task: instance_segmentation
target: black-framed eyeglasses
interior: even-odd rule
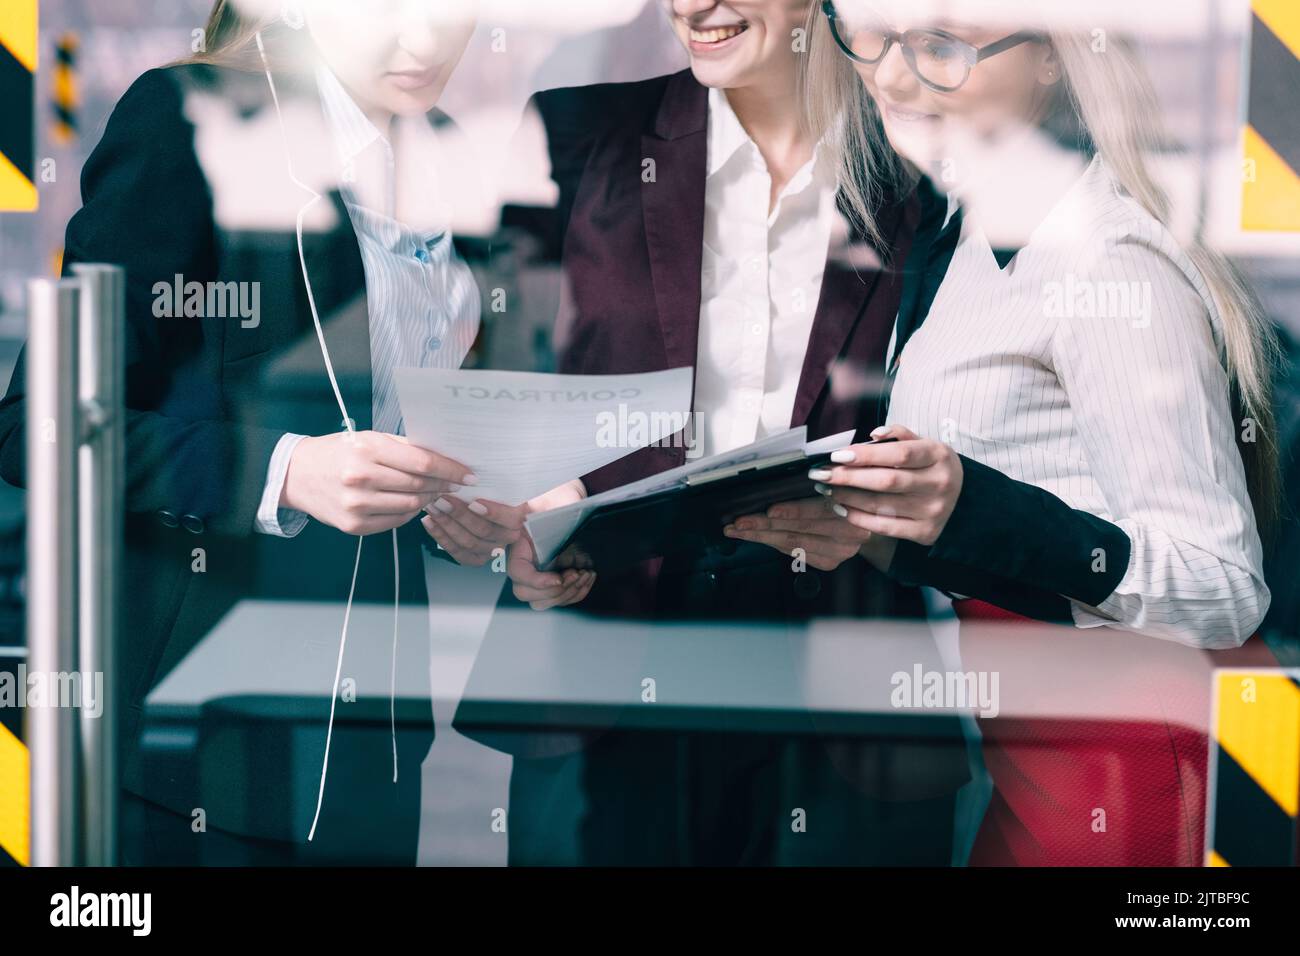
[[[968,79],[973,68],[982,61],[1022,44],[1041,39],[1041,35],[1031,31],[1021,31],[982,47],[976,47],[960,38],[941,30],[911,30],[900,33],[887,29],[880,21],[868,15],[847,17],[838,12],[833,0],[823,0],[822,8],[838,46],[851,60],[868,65],[880,64],[896,41],[900,44],[905,62],[916,77],[927,87],[938,92],[949,93],[960,89]]]

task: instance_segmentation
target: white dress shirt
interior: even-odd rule
[[[1078,627],[1109,625],[1205,647],[1237,646],[1258,627],[1270,603],[1262,572],[1262,550],[1248,493],[1230,405],[1219,312],[1199,272],[1171,234],[1120,189],[1099,157],[1044,219],[1004,272],[978,225],[968,220],[928,316],[900,353],[888,420],[936,440],[1013,478],[1046,489],[1070,505],[1118,524],[1133,542],[1127,570],[1114,592],[1096,608],[1072,605]]]
[[[393,372],[398,367],[458,368],[473,345],[480,321],[480,297],[473,275],[454,250],[436,179],[440,145],[425,116],[398,119],[407,176],[415,175],[417,229],[395,218],[397,180],[394,146],[365,115],[330,71],[323,68],[316,71],[324,115],[340,162],[340,190],[360,246],[367,290],[372,378],[372,420],[374,430],[401,435],[403,429]],[[258,532],[292,537],[306,525],[307,514],[278,507],[292,452],[303,436],[286,433],[273,452],[256,522]]]
[[[819,143],[812,159],[792,177],[769,212],[772,180],[762,155],[733,112],[723,91],[714,89],[709,92],[708,149],[700,316],[694,406],[702,426],[703,453],[711,456],[790,428],[797,389],[817,307],[835,219],[837,183],[826,152]]]

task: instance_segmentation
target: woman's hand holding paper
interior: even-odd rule
[[[404,437],[365,430],[304,438],[294,447],[281,491],[280,506],[299,511],[348,534],[368,535],[400,527],[415,517],[429,502],[445,492],[476,481],[466,466],[412,443]]]
[[[458,564],[476,567],[489,563],[499,552],[521,539],[526,505],[512,507],[491,501],[479,500],[467,503],[451,495],[436,498],[428,508],[422,523],[428,533]]]

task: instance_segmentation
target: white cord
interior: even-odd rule
[[[256,43],[263,63],[284,145],[289,177],[294,184],[311,194],[312,198],[298,212],[296,219],[296,233],[299,258],[310,310],[327,373],[333,392],[342,415],[345,428],[350,432],[355,432],[353,420],[348,413],[337,380],[325,340],[305,259],[303,236],[303,224],[306,212],[323,197],[296,176],[292,163],[287,132],[284,123],[278,94],[265,52],[260,31],[255,34]]]
[[[318,798],[311,828],[308,837],[309,843],[313,838],[321,811],[329,759],[330,746],[332,741],[332,729],[334,720],[349,622],[364,537],[358,535],[357,548],[353,573],[342,629],[334,679],[324,756],[318,792]]]
[[[289,179],[313,197],[298,210],[295,226],[299,261],[309,306],[327,374],[346,429],[350,433],[355,433],[355,426],[343,399],[323,332],[305,259],[303,225],[307,211],[323,197],[297,177],[293,167],[287,132],[276,87],[259,30],[254,36],[270,90],[284,146]],[[341,634],[316,808],[308,838],[312,842],[322,808],[342,666],[350,617],[359,569],[363,536],[358,536],[357,549]],[[395,689],[397,642],[400,601],[399,566],[397,529],[393,529],[394,613],[393,647],[390,680],[390,723],[393,757],[393,782],[397,783],[398,775],[395,714]]]

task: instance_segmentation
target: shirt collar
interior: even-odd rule
[[[997,264],[999,270],[1004,272],[1017,255],[1036,241],[1067,242],[1088,222],[1087,211],[1105,198],[1098,195],[1098,189],[1114,188],[1099,153],[1090,159],[1082,172],[1063,191],[1038,221],[1019,242],[1001,244],[995,248],[989,241],[975,216],[964,210],[963,228],[980,242]],[[952,217],[955,207],[960,204],[950,194],[948,218]]]
[[[330,70],[323,65],[317,67],[316,75],[320,92],[324,114],[337,150],[345,167],[377,140],[383,141],[387,145],[388,141],[369,119]]]
[[[711,179],[742,150],[748,150],[751,161],[762,165],[763,160],[756,145],[735,114],[723,90],[710,87],[709,97],[707,176]],[[830,151],[824,148],[825,138],[815,143],[812,160],[797,172],[787,187],[786,193],[799,193],[816,177],[828,180],[833,175],[830,166]]]
[[[708,177],[712,177],[726,165],[738,152],[747,147],[753,151],[757,148],[730,106],[725,91],[712,87],[709,91],[708,139]]]

